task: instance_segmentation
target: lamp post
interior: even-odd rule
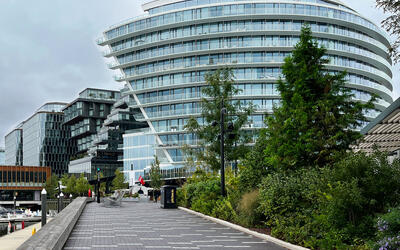
[[[225,189],[225,163],[224,150],[225,138],[225,122],[224,124],[225,118],[226,108],[224,107],[224,103],[223,98],[221,102],[220,119],[219,123],[220,127],[220,136],[219,134],[220,140],[220,152],[221,160],[220,164],[221,172],[221,194],[224,198],[226,196]],[[215,127],[218,125],[218,121],[213,121],[211,126]]]
[[[225,117],[226,109],[224,106],[224,102],[222,98],[221,104],[220,127],[221,133],[220,138],[221,140],[220,145],[221,165],[221,194],[224,198],[226,196],[225,187],[225,172],[224,170],[225,166],[224,147],[225,142],[224,138],[225,130]]]
[[[42,227],[46,224],[47,216],[46,218],[47,214],[47,192],[44,188],[41,193],[41,198],[42,200],[41,204],[42,208],[41,219],[41,225]]]
[[[220,122],[219,121],[220,129],[220,152],[221,160],[220,164],[221,172],[221,194],[224,198],[226,196],[225,183],[225,132],[229,133],[228,134],[228,138],[231,139],[235,139],[235,135],[236,136],[233,132],[234,130],[234,126],[232,122],[228,122],[227,129],[227,131],[225,131],[225,116],[227,112],[226,108],[224,106],[224,102],[222,99],[221,103]],[[214,121],[212,124],[214,127],[218,125],[218,122]],[[236,146],[236,140],[235,142],[235,148]]]
[[[97,168],[97,203],[100,203],[100,168]]]

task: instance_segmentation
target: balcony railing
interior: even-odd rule
[[[147,112],[148,117],[151,118],[164,117],[171,116],[190,115],[197,115],[201,113],[201,109],[199,108],[195,108],[197,109],[185,109],[171,110],[163,111],[151,112]]]
[[[198,145],[204,141],[199,139],[195,139],[193,140],[182,140],[168,141],[163,141],[163,143],[156,145],[159,147],[173,147],[177,146],[192,145]]]
[[[98,45],[99,45],[105,42],[106,40],[106,38],[105,37],[101,37],[97,39],[96,42]]]

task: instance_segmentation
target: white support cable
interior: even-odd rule
[[[126,82],[135,100],[138,107],[142,113],[151,131],[154,135],[157,141],[157,143],[162,144],[162,140],[161,139],[157,133],[142,105],[139,99],[135,93],[130,83],[128,82]],[[172,157],[171,157],[166,149],[162,149],[163,152],[169,162],[170,163],[172,164],[173,162]]]

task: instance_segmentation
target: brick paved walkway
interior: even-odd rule
[[[122,207],[107,208],[99,204],[93,202],[88,204],[80,217],[63,249],[182,249],[234,249],[277,250],[286,249],[274,244],[204,219],[178,209],[163,209],[159,208],[159,204],[152,203],[147,202],[122,202]]]

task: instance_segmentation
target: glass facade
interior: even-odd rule
[[[45,105],[39,109],[36,113],[23,123],[22,127],[23,139],[23,166],[50,166],[53,173],[60,176],[68,171],[68,163],[73,150],[69,141],[70,132],[68,127],[63,125],[64,115],[61,111],[65,106],[67,104],[55,104],[51,103]],[[55,106],[59,109],[54,109]]]
[[[1,148],[0,149],[0,165],[5,165],[5,150]]]
[[[284,58],[290,54],[294,45],[298,42],[301,28],[304,23],[309,24],[317,41],[327,49],[327,71],[333,73],[348,71],[347,86],[353,91],[355,100],[367,101],[373,93],[378,96],[374,109],[364,112],[368,119],[372,119],[392,103],[392,62],[387,52],[390,45],[387,34],[379,27],[339,1],[331,0],[289,0],[284,3],[280,1],[243,0],[154,0],[143,5],[146,14],[110,27],[98,41],[99,45],[106,46],[105,57],[111,57],[116,61],[108,66],[112,69],[120,70],[123,74],[115,77],[117,81],[128,83],[134,100],[132,107],[139,108],[141,113],[136,116],[138,120],[147,122],[150,129],[148,133],[154,137],[154,152],[162,158],[165,163],[179,166],[183,160],[182,145],[195,145],[199,142],[195,135],[184,131],[184,126],[190,117],[195,116],[202,124],[200,104],[205,74],[225,66],[231,67],[235,75],[237,87],[242,90],[235,98],[244,104],[252,102],[257,107],[249,122],[244,128],[250,133],[256,134],[254,129],[265,126],[263,122],[265,115],[272,112],[272,107],[279,104],[280,95],[276,85],[277,80],[282,77],[281,68]],[[145,149],[125,145],[126,137],[124,141],[124,148],[129,147],[124,154],[124,169],[135,168],[132,156]]]
[[[22,149],[23,145],[22,128],[22,124],[21,123],[18,127],[5,136],[5,165],[14,166],[21,166],[23,163],[23,153]]]
[[[90,156],[75,160],[69,163],[68,172],[70,174],[76,174],[78,177],[82,172],[89,181],[95,179],[97,172],[97,168],[100,168],[103,176],[104,177],[114,176],[116,169],[121,169],[121,164],[115,160],[111,159],[108,160],[103,158],[97,157]]]
[[[74,160],[86,154],[86,152],[90,147],[98,132],[100,131],[104,121],[110,113],[113,105],[120,96],[118,91],[88,88],[79,93],[79,97],[68,105],[63,109],[64,115],[64,124],[70,127],[71,133],[71,139],[72,143],[75,147],[75,152],[72,158]]]
[[[75,104],[83,103],[79,118],[73,118],[65,122],[71,127],[72,139],[77,141],[78,153],[72,160],[69,165],[69,173],[73,173],[77,174],[82,173],[90,180],[95,177],[97,168],[99,168],[104,177],[113,176],[116,169],[123,169],[122,156],[123,133],[128,130],[145,127],[148,125],[144,122],[136,122],[134,116],[139,110],[129,107],[133,100],[127,92],[128,88],[124,88],[119,92],[111,92],[115,98],[111,103],[105,103],[105,100],[97,101],[93,99],[82,98],[82,94],[80,94],[80,98],[63,111],[68,113]],[[100,94],[108,93],[104,89]],[[94,105],[93,113],[89,112]],[[86,90],[81,93],[86,93]],[[94,93],[90,92],[89,95]]]
[[[142,130],[142,132],[128,133],[123,135],[123,165],[125,177],[126,180],[129,180],[129,185],[131,186],[138,181],[139,176],[142,176],[144,179],[144,169],[150,167],[154,160],[156,140],[155,135],[150,134],[148,129]]]

